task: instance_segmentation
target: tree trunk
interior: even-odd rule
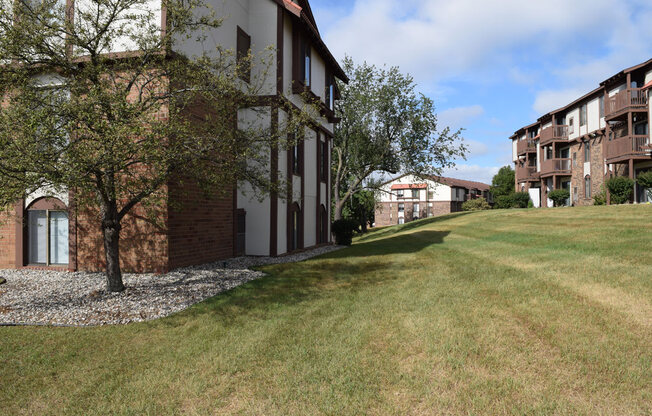
[[[102,210],[102,230],[104,242],[106,265],[107,287],[110,292],[122,292],[125,288],[122,279],[120,264],[120,253],[119,246],[121,226],[118,216],[117,207],[115,204],[110,204],[110,206]]]
[[[336,221],[340,219],[342,219],[342,212],[344,204],[347,200],[342,200],[338,197],[336,197],[334,218]]]

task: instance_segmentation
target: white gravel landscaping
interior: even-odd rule
[[[185,309],[194,304],[250,281],[262,277],[264,273],[248,269],[254,266],[299,261],[342,248],[338,246],[326,246],[293,255],[282,257],[240,257],[214,263],[178,269],[164,275],[148,274],[124,274],[123,279],[127,289],[119,294],[106,291],[105,275],[101,273],[67,272],[22,269],[18,270],[5,269],[0,271],[0,277],[8,281],[0,286],[0,325],[51,325],[88,326],[139,322],[160,318]]]

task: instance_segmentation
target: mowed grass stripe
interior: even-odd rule
[[[143,324],[89,329],[51,328],[0,328],[0,414],[260,414],[271,415],[340,414],[516,414],[651,414],[651,387],[652,335],[642,323],[649,318],[649,284],[651,254],[648,249],[635,254],[648,240],[650,206],[567,209],[498,211],[454,215],[375,230],[357,239],[353,247],[306,262],[265,267],[268,276],[216,297],[166,319]],[[576,220],[578,233],[563,225]],[[635,267],[627,267],[629,259],[638,257]],[[631,307],[628,311],[621,302],[621,293]]]

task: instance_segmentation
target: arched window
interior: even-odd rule
[[[587,175],[585,178],[585,198],[591,198],[591,180],[590,175]]]
[[[320,207],[320,216],[319,221],[320,225],[319,242],[320,244],[324,244],[328,242],[328,224],[329,222],[328,213],[323,203]]]
[[[67,207],[60,199],[46,197],[35,200],[26,208],[27,219],[26,236],[27,256],[26,260],[27,264],[48,265],[67,265],[69,261],[69,227]]]
[[[302,242],[302,213],[301,209],[296,202],[291,205],[288,221],[289,219],[288,228],[288,251],[294,251],[301,248]]]

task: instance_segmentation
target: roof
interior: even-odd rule
[[[427,184],[423,183],[425,184],[393,184],[391,187],[392,190],[401,189],[425,189],[427,188]]]
[[[315,47],[321,52],[324,59],[331,67],[335,76],[348,84],[349,79],[339,64],[330,51],[321,37],[308,0],[296,0],[296,2],[288,0],[273,0],[293,15],[307,31],[311,36]]]
[[[446,177],[437,176],[433,176],[431,179],[436,182],[449,186],[453,187],[457,187],[469,189],[477,189],[482,191],[490,189],[490,185],[484,183],[459,179]]]

